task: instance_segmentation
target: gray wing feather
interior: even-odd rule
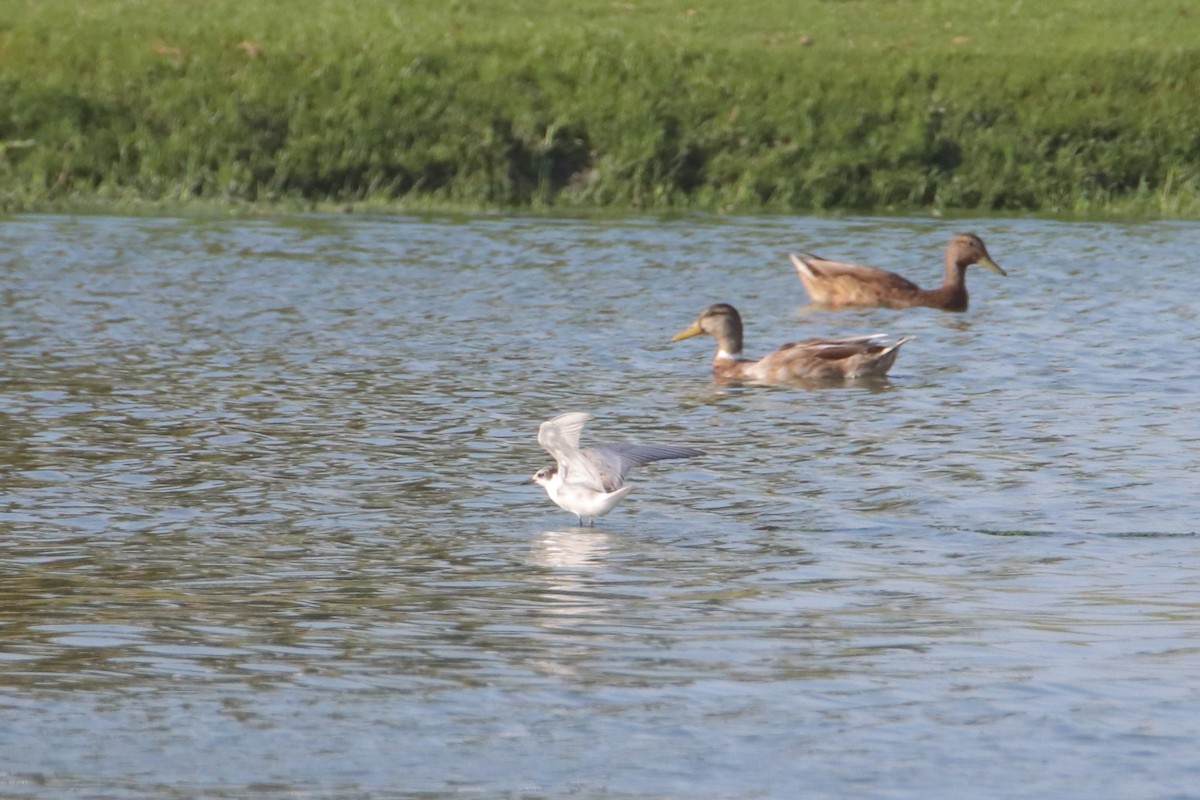
[[[592,414],[585,412],[569,412],[542,423],[539,427],[538,442],[556,461],[564,482],[585,486],[595,491],[609,491],[604,488],[604,479],[593,462],[578,446],[583,427],[593,418]]]
[[[562,453],[579,450],[579,442],[582,430],[586,423],[593,418],[592,414],[585,412],[569,412],[542,423],[539,427],[538,442],[548,452],[557,459],[561,459]]]
[[[693,448],[667,445],[606,444],[602,444],[583,449],[582,453],[593,467],[592,471],[606,491],[614,491],[622,486],[627,475],[633,467],[661,460],[687,458],[705,455],[703,451]]]
[[[578,448],[583,428],[593,415],[586,412],[569,412],[542,423],[539,428],[538,443],[556,460],[565,482],[586,486],[596,491],[611,492],[621,488],[628,473],[633,467],[661,460],[686,458],[704,455],[702,451],[693,448],[665,445],[603,444],[583,449]]]

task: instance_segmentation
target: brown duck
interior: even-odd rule
[[[881,377],[885,375],[895,362],[900,347],[913,337],[903,337],[891,343],[886,343],[886,336],[880,335],[835,339],[811,339],[785,345],[757,361],[742,357],[743,339],[743,325],[738,311],[730,304],[720,303],[706,308],[689,328],[675,335],[671,341],[676,342],[706,333],[717,339],[718,349],[713,362],[713,373],[716,380],[729,382],[778,383]]]
[[[977,264],[1001,275],[1007,274],[989,255],[983,241],[973,233],[955,235],[947,247],[945,258],[945,277],[941,288],[925,290],[899,275],[879,269],[831,260],[808,254],[789,255],[807,292],[814,303],[830,307],[884,307],[897,309],[921,306],[956,312],[967,311],[968,295],[965,283],[965,275],[968,265]]]

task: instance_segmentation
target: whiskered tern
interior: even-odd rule
[[[669,445],[603,444],[580,448],[579,441],[583,427],[594,415],[584,412],[569,412],[542,423],[539,428],[538,442],[556,461],[556,466],[540,469],[529,481],[544,487],[552,501],[565,510],[576,515],[581,526],[586,518],[594,526],[595,520],[611,511],[634,487],[625,485],[625,478],[633,467],[661,460],[687,458],[705,455],[703,451],[693,448]]]

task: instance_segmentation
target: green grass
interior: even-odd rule
[[[9,209],[129,203],[352,204],[386,208],[670,208],[730,211],[915,210],[1200,217],[1200,10],[1187,0],[747,0],[637,0],[432,0],[329,2],[318,0],[0,0],[0,203]]]

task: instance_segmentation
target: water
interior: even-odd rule
[[[1200,361],[1195,353],[1200,225],[978,220],[971,224],[1011,277],[971,270],[968,314],[809,309],[785,253],[798,248],[890,266],[927,285],[937,281],[943,245],[960,224],[908,219],[682,219],[678,220],[414,219],[175,220],[45,216],[12,218],[0,225],[0,592],[0,795],[7,797],[914,797],[1196,797],[1200,780],[1200,522]],[[885,385],[819,389],[715,387],[709,379],[710,339],[667,344],[706,304],[729,301],[744,313],[750,355],[803,336],[882,332],[914,334]],[[635,494],[586,532],[523,479],[548,461],[534,440],[539,421],[575,408],[597,413],[585,438],[697,444],[711,456],[639,469]]]

